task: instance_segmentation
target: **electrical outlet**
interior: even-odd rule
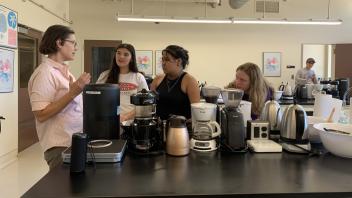
[[[294,74],[292,74],[291,77],[292,81],[294,78]]]

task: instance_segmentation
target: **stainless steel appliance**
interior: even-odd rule
[[[183,156],[188,155],[190,150],[189,137],[188,131],[186,125],[186,118],[183,116],[181,116],[174,115],[169,118],[169,126],[167,134],[166,146],[166,150],[167,154],[174,156]]]
[[[341,79],[337,79],[335,80],[339,82],[338,88],[340,96],[341,101],[342,100],[344,99],[343,97],[347,90],[348,90],[349,86],[349,79],[347,78],[339,78]]]
[[[190,143],[191,149],[193,150],[206,152],[207,151],[212,151],[217,150],[218,146],[217,139],[221,132],[220,126],[217,122],[213,120],[216,115],[217,111],[217,105],[209,103],[194,103],[191,105],[192,117],[195,121],[194,126],[192,129],[193,133]]]
[[[156,97],[153,93],[144,89],[139,92],[130,96],[130,103],[135,105],[136,115],[135,113],[135,118],[131,124],[130,128],[127,132],[128,150],[134,153],[141,154],[156,154],[160,152],[163,148],[163,144],[162,133],[158,124],[158,120],[155,116],[155,111]]]
[[[297,85],[295,88],[295,95],[296,99],[300,99],[303,100],[301,99],[305,100],[308,99],[308,92],[307,88],[308,89],[306,85]]]
[[[283,91],[282,97],[281,98],[285,100],[291,100],[293,99],[293,95],[291,86],[290,86],[287,81],[286,85],[283,84],[283,81],[279,87],[279,90],[282,91]]]
[[[270,139],[279,139],[280,135],[280,127],[282,116],[282,111],[280,106],[278,102],[274,100],[270,100],[265,103],[264,107],[260,116],[260,120],[269,122],[269,133]]]
[[[330,92],[333,98],[338,98],[338,99],[340,98],[339,87],[339,81],[335,80],[336,81],[331,81],[330,84]]]
[[[283,143],[282,144],[283,148],[288,151],[292,152],[301,153],[308,153],[310,150],[310,143],[309,143],[307,130],[308,126],[307,116],[305,111],[302,106],[297,104],[293,104],[286,108],[283,114],[280,131],[280,138]]]
[[[246,144],[245,140],[246,136],[246,132],[242,113],[240,112],[238,107],[240,103],[243,96],[243,91],[239,89],[223,89],[221,93],[225,106],[221,111],[221,117],[220,115],[221,124],[221,129],[222,133],[221,138],[221,146],[225,149],[231,151],[231,152],[242,151],[246,150]]]

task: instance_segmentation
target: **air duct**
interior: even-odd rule
[[[236,9],[237,9],[241,8],[244,4],[248,2],[250,0],[229,0],[229,4],[231,8]]]

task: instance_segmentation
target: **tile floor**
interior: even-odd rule
[[[43,153],[38,142],[18,154],[18,159],[14,162],[0,170],[0,198],[13,198],[22,196],[26,191],[30,188],[41,178],[47,173],[49,169],[43,157]]]

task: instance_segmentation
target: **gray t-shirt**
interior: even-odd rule
[[[312,84],[314,83],[312,79],[313,79],[313,76],[315,76],[315,71],[311,69],[307,69],[306,67],[304,68],[303,68],[297,71],[295,79],[295,84],[297,85]]]

